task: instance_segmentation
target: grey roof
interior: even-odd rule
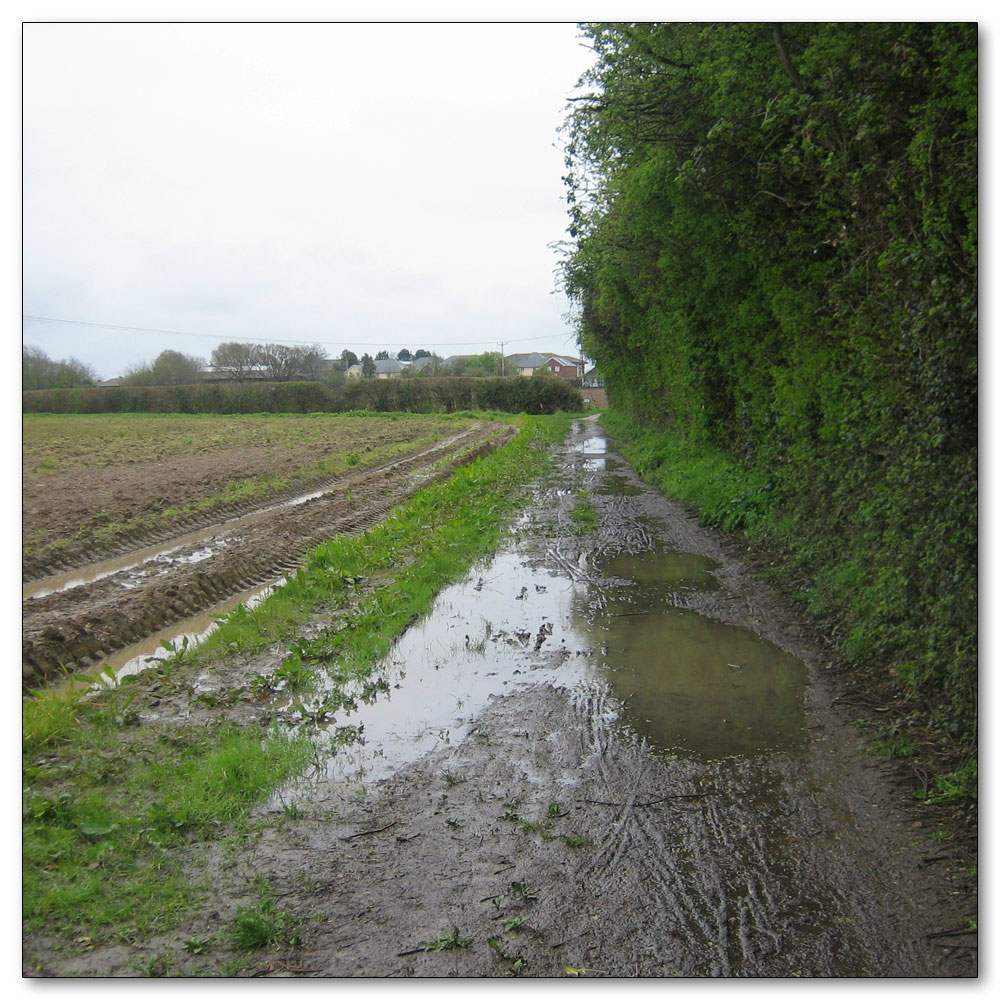
[[[579,366],[580,362],[576,359],[567,356],[541,352],[508,355],[507,360],[521,368],[530,368],[534,369],[540,367],[551,359],[564,366]]]
[[[520,368],[536,368],[542,365],[547,360],[548,356],[537,352],[510,355],[505,359]]]
[[[404,370],[407,366],[406,364],[390,358],[391,359],[374,359],[375,375],[390,374],[395,374]],[[359,361],[358,363],[349,367],[348,371],[363,371],[363,364]]]

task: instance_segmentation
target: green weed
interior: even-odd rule
[[[249,951],[275,945],[285,945],[298,946],[301,942],[296,930],[297,922],[290,913],[276,909],[274,901],[266,900],[256,905],[245,907],[239,910],[233,919],[230,929],[230,936],[236,948],[242,951]]]
[[[594,532],[598,526],[598,515],[591,502],[583,498],[585,494],[580,493],[576,503],[569,516],[574,534],[582,535]]]
[[[470,947],[472,943],[471,939],[462,937],[456,925],[450,932],[440,934],[437,938],[423,945],[424,950],[432,952],[438,952],[461,949],[466,949]]]
[[[526,968],[528,964],[526,959],[521,955],[512,955],[507,952],[498,938],[494,937],[487,937],[487,945],[493,950],[502,961],[510,963],[511,973],[517,976],[522,969]]]
[[[978,765],[976,760],[970,760],[955,770],[936,777],[934,783],[934,790],[926,794],[927,800],[939,803],[955,803],[976,801],[978,797]],[[922,793],[919,797],[925,797]]]

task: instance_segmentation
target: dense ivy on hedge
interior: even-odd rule
[[[252,382],[212,383],[172,386],[82,388],[26,391],[22,393],[23,412],[42,413],[160,412],[183,413],[344,412],[365,409],[383,412],[401,411],[422,413],[479,410],[539,414],[580,411],[584,408],[579,391],[559,379],[542,376],[527,378],[518,376],[505,378],[462,378],[360,379],[335,387],[316,382]]]
[[[849,626],[848,654],[903,676],[918,695],[936,703],[948,726],[974,735],[977,681],[977,27],[973,24],[615,24],[583,25],[597,57],[566,125],[572,249],[563,268],[568,291],[578,304],[582,343],[602,372],[611,402],[642,424],[724,452],[746,469],[762,471],[772,484],[773,523],[824,592],[842,606]]]

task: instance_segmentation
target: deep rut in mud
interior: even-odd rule
[[[305,551],[336,535],[357,533],[371,527],[416,490],[507,440],[514,430],[503,424],[479,423],[437,444],[383,465],[331,481],[303,497],[255,511],[244,511],[213,527],[203,528],[190,538],[161,538],[160,549],[142,549],[151,539],[133,538],[134,554],[120,553],[117,561],[123,568],[98,564],[32,583],[23,601],[22,660],[24,686],[30,686],[58,677],[63,669],[100,664],[108,654],[225,599],[293,570]]]
[[[836,704],[827,646],[769,587],[750,575],[723,537],[701,528],[691,513],[646,487],[609,447],[598,424],[580,420],[559,455],[556,480],[541,484],[505,548],[439,596],[432,611],[403,635],[379,670],[379,693],[335,720],[363,727],[363,740],[340,749],[322,768],[277,793],[257,814],[265,828],[233,857],[210,848],[188,859],[192,874],[213,879],[213,899],[178,935],[144,944],[139,956],[174,952],[175,968],[213,972],[178,951],[177,940],[214,934],[264,880],[283,909],[299,920],[301,946],[272,948],[249,961],[249,975],[306,976],[922,977],[976,975],[975,935],[961,930],[967,911],[946,864],[930,864],[925,814],[915,802],[905,810],[886,772],[860,749],[849,718]],[[273,665],[273,652],[246,665],[220,661],[198,674],[198,691],[221,691]],[[61,967],[78,974],[124,974],[137,951],[107,947]],[[158,722],[189,717],[189,705],[157,706]],[[592,504],[597,522],[581,530],[580,505]]]

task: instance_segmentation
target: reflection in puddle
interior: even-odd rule
[[[652,552],[609,559],[601,568],[609,576],[630,580],[634,586],[603,591],[597,610],[592,603],[578,602],[576,613],[600,645],[599,668],[624,706],[622,716],[636,731],[661,749],[690,751],[709,758],[793,749],[803,741],[803,699],[807,675],[800,661],[746,629],[720,623],[670,604],[671,595],[717,589],[718,584],[709,572],[719,564],[692,554]]]
[[[560,624],[572,621],[573,581],[544,569],[532,569],[517,553],[506,552],[475,569],[465,581],[441,592],[430,613],[402,636],[376,675],[387,682],[388,691],[353,713],[338,713],[335,725],[363,725],[363,743],[341,748],[328,764],[327,777],[362,777],[373,782],[437,749],[466,737],[473,719],[494,698],[538,682],[563,683],[568,677],[583,676],[581,668],[566,670],[567,655],[582,661],[585,652],[565,649],[568,636]],[[535,652],[561,651],[560,655],[541,661]]]
[[[640,586],[649,585],[661,587],[671,592],[686,590],[708,591],[718,589],[718,582],[711,574],[712,570],[719,569],[719,564],[709,558],[694,554],[677,552],[644,552],[637,554],[624,554],[598,561],[598,568],[604,576],[622,579]]]
[[[607,475],[604,479],[602,484],[595,492],[602,495],[623,496],[633,496],[638,495],[644,492],[642,488],[633,484],[629,483],[625,477],[616,475]]]
[[[604,471],[606,466],[607,440],[604,436],[595,435],[584,439],[577,447],[578,452],[586,456],[582,465],[585,470],[597,472]]]
[[[614,605],[594,620],[594,629],[607,632],[598,666],[623,704],[623,719],[662,750],[686,750],[711,759],[735,755],[748,755],[767,750],[791,750],[802,743],[805,672],[799,661],[745,629],[717,623],[695,613],[668,608],[616,615]]]

